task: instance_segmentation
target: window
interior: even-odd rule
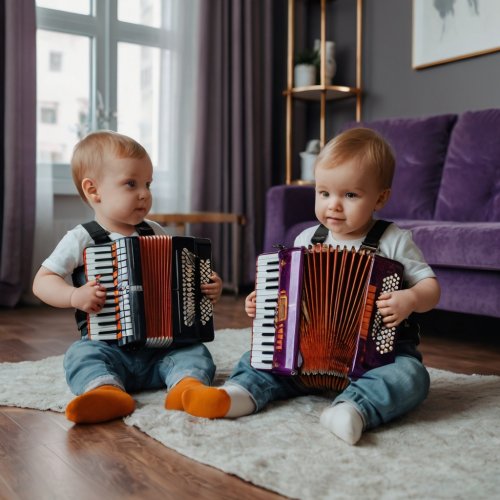
[[[46,124],[57,124],[57,103],[40,103],[40,122]]]
[[[37,94],[39,111],[37,137],[37,162],[46,162],[56,158],[58,162],[69,163],[74,144],[89,131],[99,129],[111,129],[132,136],[144,145],[150,154],[154,165],[158,165],[160,150],[160,113],[168,113],[164,100],[160,103],[164,79],[168,78],[171,53],[170,14],[171,0],[53,0],[37,0]]]
[[[62,67],[62,53],[60,52],[51,51],[49,55],[49,67],[50,71],[55,71],[53,72],[61,71]]]

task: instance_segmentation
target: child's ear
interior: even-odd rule
[[[89,202],[97,203],[100,202],[100,196],[98,192],[96,182],[92,179],[88,178],[84,178],[81,185],[84,193],[86,197]]]
[[[375,211],[377,211],[383,208],[387,202],[389,198],[391,193],[391,190],[392,189],[388,188],[379,193],[379,195],[375,207]]]

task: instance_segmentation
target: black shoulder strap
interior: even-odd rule
[[[101,226],[95,221],[91,221],[83,224],[82,225],[87,231],[92,238],[96,244],[100,244],[110,242],[109,233]]]
[[[310,241],[314,244],[320,243],[324,243],[326,240],[328,236],[329,230],[322,224],[320,224]]]
[[[362,248],[374,251],[378,249],[380,239],[387,228],[392,222],[384,220],[376,220],[375,224],[372,227],[366,236],[361,245],[361,249]]]
[[[392,222],[384,220],[377,220],[371,229],[366,236],[362,243],[361,248],[365,248],[374,251],[378,250],[379,241],[382,236],[384,232],[387,228]],[[317,229],[310,241],[314,244],[321,243],[325,242],[328,236],[328,230],[325,226],[321,224]]]
[[[95,221],[91,221],[81,225],[87,230],[87,231],[97,245],[98,244],[107,243],[111,241],[109,237],[109,232],[107,231]],[[137,231],[140,236],[150,236],[155,234],[153,229],[147,222],[143,221],[135,226]]]
[[[135,226],[137,231],[140,236],[151,236],[155,235],[153,228],[147,223],[147,222],[143,221]]]

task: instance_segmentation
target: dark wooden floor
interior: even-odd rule
[[[6,407],[0,407],[0,498],[13,499],[43,499],[138,498],[193,499],[277,499],[281,497],[217,470],[190,460],[170,450],[139,431],[119,421],[91,426],[73,426],[62,414]],[[427,366],[463,373],[500,374],[500,321],[436,312],[421,318],[426,330],[421,346]],[[62,354],[74,339],[74,326],[71,312],[45,307],[25,307],[12,310],[0,309],[0,361],[38,360],[48,356]],[[231,296],[224,296],[216,308],[216,328],[242,328],[251,325],[243,310],[243,298],[235,299]]]

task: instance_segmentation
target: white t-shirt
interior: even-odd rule
[[[95,244],[87,231],[81,224],[67,232],[60,241],[52,253],[42,264],[42,266],[64,278],[71,274],[75,269],[83,264],[83,252],[86,247]],[[152,228],[155,234],[160,235],[166,234],[159,224],[153,221],[145,220]],[[125,236],[117,232],[112,232],[108,235],[111,240],[116,240]],[[131,236],[138,236],[138,232],[134,232]]]
[[[409,288],[413,286],[424,278],[436,277],[430,266],[426,263],[422,253],[412,239],[411,231],[401,229],[393,223],[387,227],[380,240],[379,245],[378,254],[399,262],[404,265],[404,287]],[[359,249],[365,237],[354,240],[335,240],[330,231],[324,244],[336,246]],[[303,231],[297,236],[294,242],[294,246],[298,247],[311,245],[311,239],[319,226],[319,224]]]

